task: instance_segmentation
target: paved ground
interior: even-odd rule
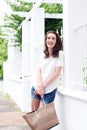
[[[9,96],[8,94],[4,94],[3,91],[3,83],[4,82],[0,81],[0,130],[30,130],[29,126],[27,124],[23,118],[24,117],[22,117],[24,113],[22,112],[21,111],[17,105],[15,103]]]

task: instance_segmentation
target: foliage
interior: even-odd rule
[[[15,11],[28,12],[32,9],[33,5],[33,3],[26,2],[22,0],[14,0],[14,2],[11,2],[11,0],[5,0],[10,7],[11,5],[12,10]]]
[[[21,24],[24,19],[25,19],[24,17],[20,17],[20,16],[15,14],[11,14],[11,15],[10,17],[6,15],[5,16],[5,27],[8,27],[13,29],[16,33],[15,35],[14,33],[14,37],[16,37],[16,42],[18,42],[21,46],[22,42],[22,31]],[[16,0],[13,2],[12,2],[9,0],[5,0],[11,7],[13,11],[29,12],[32,8],[34,4],[35,3],[31,3],[20,0]],[[59,30],[59,34],[61,29],[62,23],[62,19],[45,19],[45,32],[47,32],[49,30]],[[45,9],[45,13],[62,13],[62,5],[60,4],[44,4],[46,3],[43,4],[39,7],[43,7]]]
[[[5,38],[5,36],[2,31],[2,28],[0,26],[0,79],[3,79],[3,60],[4,62],[7,58],[7,40],[5,40],[4,36]]]
[[[45,19],[45,24],[46,28],[45,29],[45,33],[50,30],[52,30],[57,31],[57,29],[59,33],[61,36],[61,31],[62,23],[62,19]]]
[[[62,23],[62,19],[52,19],[46,18],[45,21],[45,33],[50,30],[53,30],[57,31],[57,29],[59,33],[61,36],[61,27],[63,26]],[[45,13],[52,13],[56,14],[64,12],[63,11],[63,6],[60,4],[42,4],[41,7],[43,7],[45,9]]]
[[[63,12],[63,8],[62,4],[42,4],[41,7],[43,7],[45,9],[45,13],[53,13],[57,14],[58,13],[62,13]]]
[[[14,39],[16,36],[15,42],[17,42],[21,44],[22,44],[22,31],[21,24],[24,19],[25,18],[18,16],[20,15],[16,15],[12,14],[9,18],[6,14],[5,17],[5,21],[8,19],[9,22],[5,22],[4,28],[5,27],[12,29],[14,31],[13,34]],[[8,35],[13,35],[9,32],[10,34]]]

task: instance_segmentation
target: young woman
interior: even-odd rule
[[[31,90],[32,100],[32,110],[34,110],[34,111],[38,109],[40,105],[40,102],[44,100],[45,103],[48,104],[52,102],[53,101],[54,101],[58,85],[58,78],[60,75],[61,71],[63,67],[63,47],[61,39],[59,35],[54,31],[48,31],[45,40],[45,48],[43,53],[40,58],[40,61],[38,67],[37,78],[37,82],[34,84],[33,85]]]

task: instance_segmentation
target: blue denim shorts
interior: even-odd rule
[[[47,105],[48,104],[54,101],[57,89],[54,89],[52,92],[44,94],[44,101]],[[35,88],[33,86],[31,89],[31,97],[37,99],[41,101],[43,101],[43,100],[39,94],[35,95],[34,94]]]

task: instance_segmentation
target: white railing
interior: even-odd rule
[[[87,88],[87,42],[86,44],[87,40],[87,24],[85,24],[83,25],[78,27],[74,29],[75,39],[75,43],[76,41],[75,46],[75,55],[76,53],[75,58],[75,62],[77,69],[75,73],[79,73],[75,75],[77,75],[76,84],[75,82],[76,86],[80,85],[78,86],[86,86]]]

